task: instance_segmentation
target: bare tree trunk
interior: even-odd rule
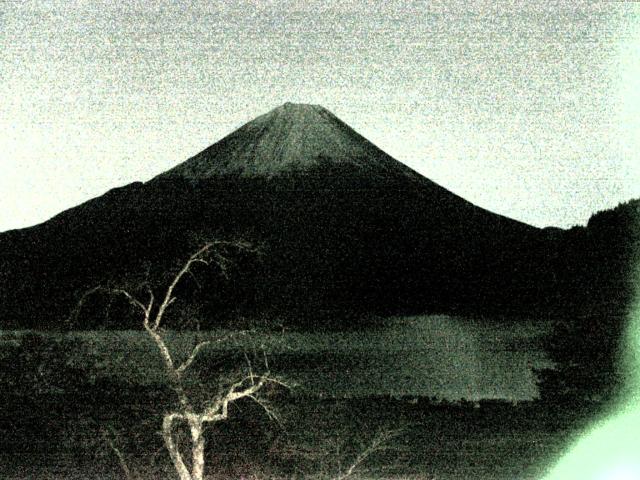
[[[192,442],[192,480],[202,480],[204,471],[204,457],[205,441],[203,433],[203,424],[200,418],[192,418],[190,421],[190,426]]]
[[[185,465],[178,447],[175,442],[173,435],[173,422],[176,418],[175,414],[168,414],[164,416],[163,423],[163,438],[171,459],[173,463],[180,480],[194,480]]]

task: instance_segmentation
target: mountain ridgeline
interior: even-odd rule
[[[146,282],[160,289],[198,246],[210,239],[244,239],[257,247],[258,252],[227,252],[233,260],[228,280],[212,270],[199,269],[181,285],[179,295],[185,307],[174,312],[189,312],[203,326],[239,324],[248,319],[320,328],[336,322],[344,325],[385,315],[412,313],[453,313],[520,316],[535,313],[553,316],[579,311],[622,311],[629,304],[631,261],[638,238],[634,223],[638,213],[638,200],[594,216],[587,226],[569,230],[539,229],[479,208],[422,176],[384,153],[321,106],[286,104],[250,122],[187,161],[145,183],[132,183],[64,212],[36,227],[0,233],[0,313],[3,328],[128,328],[141,326],[124,301],[100,294],[87,303],[80,324],[67,322],[83,293],[96,286],[125,286],[135,292]]]

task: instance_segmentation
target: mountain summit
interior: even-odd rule
[[[244,176],[273,176],[293,172],[302,172],[322,166],[346,166],[368,175],[381,176],[418,176],[413,171],[385,153],[352,129],[324,107],[318,105],[286,103],[256,118],[198,154],[160,176],[162,178],[177,176],[197,180],[232,174]]]

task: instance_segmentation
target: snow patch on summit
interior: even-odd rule
[[[356,132],[326,109],[318,105],[285,103],[271,111],[254,119],[207,149],[165,173],[161,177],[178,176],[194,179],[204,179],[227,174],[239,174],[245,176],[272,176],[287,172],[303,172],[320,164],[349,165],[369,175],[413,176],[417,174],[403,164],[392,158]]]

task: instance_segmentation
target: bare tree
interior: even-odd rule
[[[383,451],[389,448],[388,443],[394,438],[399,435],[400,431],[384,430],[378,433],[369,444],[364,447],[348,465],[345,469],[339,468],[339,473],[331,480],[346,480],[356,473],[356,472],[368,458],[376,453]]]
[[[105,443],[107,444],[109,448],[115,455],[118,461],[118,463],[125,477],[125,480],[136,480],[137,477],[133,473],[127,462],[125,457],[121,449],[116,445],[115,438],[117,436],[113,429],[107,427],[102,429],[101,433]]]
[[[287,444],[276,446],[281,456],[294,465],[305,465],[297,470],[298,475],[330,480],[346,480],[363,475],[365,465],[370,458],[386,451],[399,451],[398,447],[391,443],[402,434],[403,429],[381,429],[371,438],[367,441],[360,439],[345,439],[335,434],[326,439],[317,438],[310,444]],[[352,448],[354,443],[358,444],[359,448]]]
[[[197,342],[184,361],[178,362],[167,344],[164,320],[166,313],[175,300],[174,291],[185,275],[193,275],[192,269],[194,265],[217,266],[225,276],[229,262],[227,257],[220,252],[220,248],[231,247],[247,250],[249,247],[248,243],[217,241],[207,243],[192,255],[173,278],[158,303],[151,287],[146,286],[148,296],[146,300],[142,300],[127,290],[123,289],[107,289],[99,287],[89,291],[82,297],[73,315],[77,316],[87,295],[100,291],[106,291],[112,294],[123,295],[133,307],[141,313],[143,327],[159,351],[170,386],[177,396],[177,406],[174,410],[165,412],[162,423],[162,436],[174,467],[180,480],[203,480],[205,465],[205,442],[204,431],[207,424],[223,421],[229,417],[229,406],[239,400],[245,398],[257,402],[272,418],[275,414],[258,394],[268,384],[278,384],[286,386],[281,380],[271,376],[265,359],[266,372],[255,374],[248,360],[248,373],[238,377],[227,386],[220,385],[217,393],[212,393],[202,402],[197,402],[187,387],[186,374],[201,353],[213,343],[219,343],[229,338]],[[177,426],[181,423],[188,427],[191,445],[190,460],[186,462],[176,437]],[[125,467],[125,473],[130,477],[129,467]],[[120,464],[127,465],[119,454]]]

